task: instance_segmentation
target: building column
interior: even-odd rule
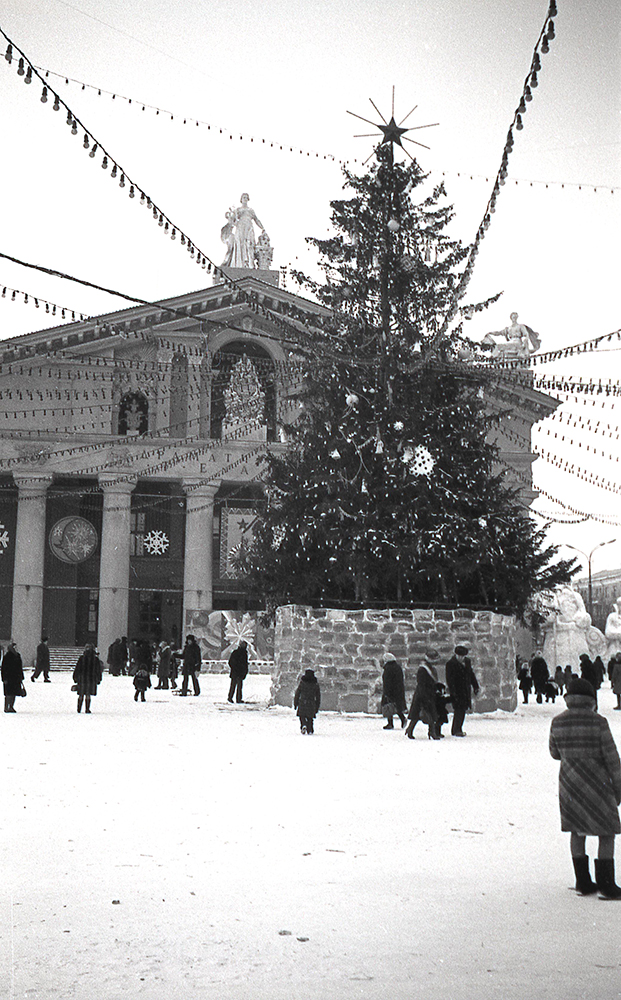
[[[100,557],[99,592],[98,646],[101,658],[105,664],[109,645],[114,639],[127,634],[128,624],[131,510],[131,494],[137,482],[132,479],[119,479],[113,476],[99,475],[99,481],[103,491],[103,508]]]
[[[185,550],[184,569],[183,622],[183,632],[184,636],[200,625],[206,624],[207,615],[212,609],[213,603],[212,565],[214,499],[220,484],[216,482],[206,482],[198,480],[183,480],[182,484],[186,494]]]
[[[41,638],[43,599],[46,516],[46,492],[52,481],[52,475],[14,475],[14,480],[18,488],[18,501],[16,531],[11,633],[25,666],[33,665],[37,646]]]

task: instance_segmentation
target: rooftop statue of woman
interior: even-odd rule
[[[248,193],[242,193],[240,200],[241,204],[235,210],[235,226],[233,252],[231,257],[230,266],[236,268],[255,268],[255,250],[256,244],[254,228],[255,223],[259,229],[265,232],[265,228],[254,211],[249,205],[249,197]]]

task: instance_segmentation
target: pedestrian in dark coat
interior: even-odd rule
[[[15,699],[22,695],[22,687],[24,676],[21,656],[17,650],[15,641],[11,639],[3,656],[1,667],[1,675],[4,691],[4,713],[15,713]]]
[[[621,661],[621,652],[616,652],[618,653],[613,654],[609,660],[607,667],[608,677],[612,684],[612,677],[615,665],[617,661]]]
[[[47,636],[43,636],[36,649],[35,668],[31,676],[31,681],[35,681],[42,672],[44,676],[44,682],[51,683],[49,675],[50,665],[50,655]]]
[[[307,669],[302,677],[294,694],[294,707],[299,718],[302,734],[314,734],[314,719],[319,710],[321,698],[319,684],[313,670]]]
[[[384,664],[382,678],[382,687],[381,706],[382,714],[387,721],[383,729],[394,729],[393,718],[395,714],[400,718],[402,729],[405,725],[406,700],[403,670],[399,663],[391,657]]]
[[[139,697],[143,703],[145,700],[145,692],[151,685],[150,673],[146,666],[140,666],[134,675],[133,682],[135,689],[134,701],[138,701]]]
[[[183,679],[180,696],[187,696],[190,677],[192,680],[194,696],[200,695],[200,687],[197,675],[201,668],[202,656],[199,644],[198,644],[194,635],[188,633],[185,644],[181,655]]]
[[[417,671],[416,686],[408,716],[409,720],[405,734],[409,739],[414,739],[414,730],[419,719],[428,725],[428,737],[435,740],[440,738],[437,728],[438,715],[437,710],[436,693],[438,678],[436,669],[430,663],[423,663]]]
[[[598,890],[607,898],[621,898],[621,889],[615,884],[614,861],[614,838],[621,830],[618,807],[621,802],[621,766],[618,752],[607,720],[597,713],[594,688],[587,681],[579,679],[570,683],[565,698],[568,709],[552,720],[549,741],[550,755],[561,762],[559,777],[559,799],[562,831],[571,832],[570,847],[576,878],[576,890],[582,894],[590,894]],[[597,836],[599,840],[598,858],[595,863],[596,883],[592,883],[585,848],[585,836]]]
[[[85,713],[90,713],[91,697],[96,696],[98,687],[102,679],[102,664],[92,644],[87,644],[77,663],[73,673],[73,680],[77,687],[78,698],[77,703],[77,711],[81,713],[82,705],[85,704]]]
[[[114,676],[118,676],[126,673],[127,659],[127,645],[122,638],[116,638],[109,647],[107,657],[109,673]]]
[[[598,682],[597,684],[597,688],[600,689],[606,676],[606,669],[603,662],[601,656],[597,655],[593,663],[596,673]]]
[[[581,678],[587,681],[593,688],[595,692],[596,702],[597,707],[597,692],[599,687],[597,671],[593,663],[588,654],[580,654],[580,674]]]
[[[549,672],[547,662],[538,650],[531,659],[530,667],[530,671],[533,682],[537,703],[541,704],[543,700],[545,682],[549,679]]]
[[[617,705],[614,706],[615,710],[621,710],[621,659],[615,659],[614,668],[612,674],[612,690],[617,698]]]
[[[237,648],[232,651],[229,658],[230,676],[230,684],[228,696],[228,701],[233,702],[234,694],[238,703],[242,703],[242,694],[243,682],[248,673],[248,661],[247,644],[244,640],[240,640]]]
[[[168,689],[169,685],[169,680],[171,680],[173,689],[177,687],[176,682],[171,676],[172,652],[170,645],[165,641],[161,641],[159,647],[157,656],[158,666],[157,668],[158,682],[156,689]]]
[[[525,664],[520,669],[518,673],[518,686],[523,694],[523,703],[528,705],[528,699],[532,686],[532,679],[529,672],[528,666]]]
[[[446,663],[446,680],[453,708],[453,718],[451,732],[453,736],[462,737],[466,735],[463,731],[463,724],[466,712],[472,708],[472,692],[476,696],[479,691],[479,684],[472,668],[471,662],[467,655],[468,651],[466,647],[460,645],[455,648],[455,655]]]
[[[557,665],[554,676],[554,680],[559,690],[559,692],[562,696],[566,681],[565,672],[561,666]]]

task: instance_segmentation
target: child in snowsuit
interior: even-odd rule
[[[576,891],[583,896],[598,891],[604,898],[621,899],[621,888],[615,884],[614,855],[615,834],[621,833],[618,806],[621,801],[621,766],[617,749],[607,720],[597,713],[595,689],[585,679],[577,679],[569,683],[565,697],[567,709],[552,720],[549,741],[550,755],[561,762],[559,776],[559,799],[562,830],[571,833],[570,847],[576,879]],[[592,881],[585,849],[586,836],[597,836],[599,840],[598,858],[595,862],[596,882]]]
[[[556,696],[560,693],[557,685],[553,680],[548,680],[545,684],[543,689],[546,703],[550,702],[555,703]]]
[[[313,722],[320,706],[320,690],[318,682],[313,670],[307,669],[301,679],[294,695],[294,703],[299,719],[302,734],[314,734]]]
[[[150,673],[146,666],[140,666],[134,675],[133,682],[135,689],[134,701],[138,701],[140,695],[141,702],[145,702],[145,693],[146,689],[151,687]]]

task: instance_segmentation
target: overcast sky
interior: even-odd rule
[[[275,247],[274,265],[314,267],[305,236],[327,233],[330,199],[341,196],[342,176],[337,160],[365,160],[373,140],[352,138],[356,132],[373,131],[345,113],[348,109],[375,121],[370,97],[387,117],[394,84],[397,120],[419,105],[406,124],[441,123],[413,135],[432,148],[418,150],[419,161],[435,181],[444,176],[450,201],[455,205],[454,234],[471,241],[482,216],[547,8],[546,0],[445,0],[414,2],[275,0],[271,3],[122,0],[11,0],[0,26],[37,66],[63,75],[48,82],[125,170],[208,256],[220,263],[224,250],[219,235],[226,209],[246,190]],[[511,310],[541,334],[544,350],[577,343],[621,327],[619,300],[620,107],[619,8],[617,0],[557,0],[556,32],[510,161],[509,176],[479,257],[471,287],[473,300],[504,290],[498,303],[470,325],[474,338],[508,325]],[[0,69],[3,147],[0,251],[151,300],[203,287],[209,279],[117,183],[82,147],[82,133],[72,137],[65,115],[40,102],[41,88],[36,81],[29,87],[3,59]],[[120,300],[0,260],[0,283],[89,314],[118,308]],[[620,496],[586,485],[541,460],[536,463],[535,482],[579,509],[621,520]],[[621,482],[619,464],[586,451],[586,444],[618,453],[618,440],[585,435],[582,449],[547,434],[545,425],[536,440],[576,464]],[[619,350],[557,361],[543,369],[556,374],[620,378]],[[0,299],[0,339],[49,326],[41,310]],[[553,528],[550,536],[587,550],[617,534],[617,527],[593,523]],[[587,419],[585,405],[614,429],[620,410],[580,401],[564,408]],[[621,564],[621,542],[597,553],[593,569]],[[132,103],[97,92],[92,86],[132,98]],[[141,102],[173,112],[174,118],[145,109]],[[542,497],[537,507],[559,511]]]

